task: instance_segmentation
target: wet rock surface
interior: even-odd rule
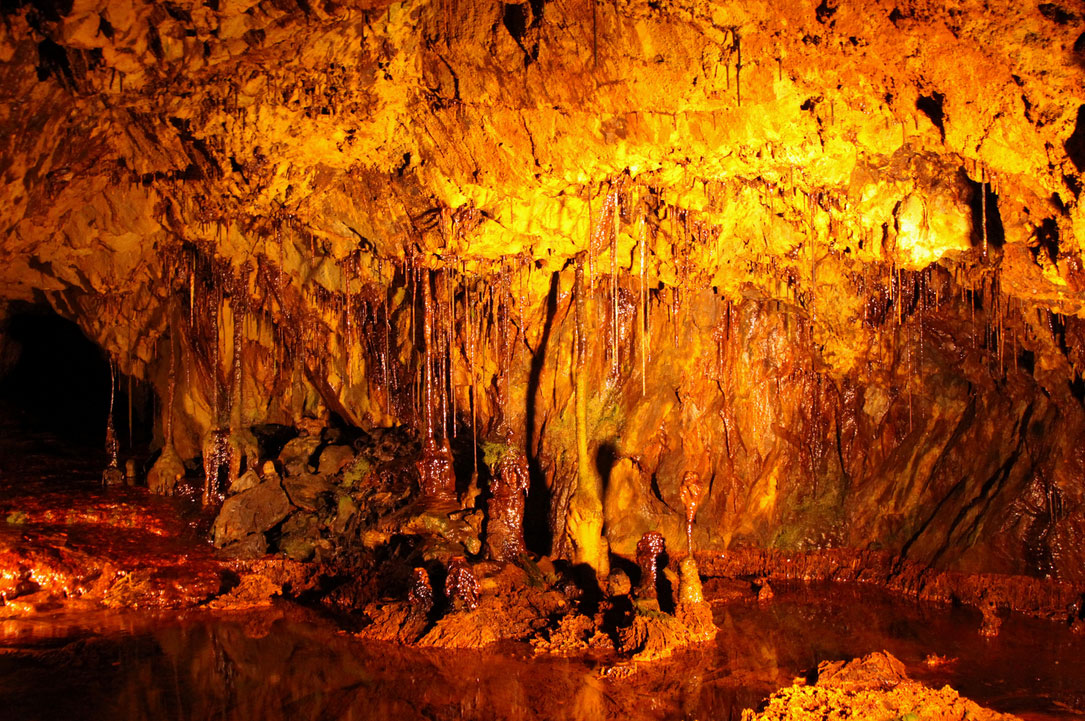
[[[707,647],[726,630],[712,601],[742,603],[771,614],[793,580],[861,582],[971,610],[967,632],[996,645],[1024,612],[1074,636],[1082,631],[1085,563],[1085,203],[1085,89],[1080,9],[1051,3],[803,2],[447,3],[87,3],[4,3],[0,17],[0,372],[17,362],[17,318],[68,317],[93,345],[110,380],[89,475],[82,466],[68,487],[40,468],[0,477],[0,614],[13,617],[80,605],[170,608],[264,604],[281,594],[339,613],[361,637],[449,650],[528,642],[538,654],[608,654],[607,683]],[[578,687],[569,715],[598,717],[609,696],[594,681]],[[836,704],[829,667],[823,684],[802,691]],[[885,694],[912,688],[902,675]]]
[[[264,482],[231,496],[225,500],[216,518],[212,531],[212,536],[216,545],[222,547],[247,535],[267,532],[286,517],[291,511],[290,500],[281,486],[273,482]]]
[[[199,502],[200,490],[195,479],[178,486],[174,498],[160,498],[141,488],[102,488],[96,473],[101,459],[48,436],[33,437],[12,428],[5,417],[0,422],[6,430],[0,443],[0,589],[0,618],[14,618],[101,608],[182,609],[203,605],[221,608],[240,608],[267,604],[287,586],[300,590],[312,584],[313,572],[280,559],[265,558],[264,534],[251,531],[284,510],[273,492],[270,505],[253,504],[248,509],[220,517],[221,538],[232,556],[256,560],[233,560],[218,553],[208,539],[212,521]]]
[[[184,13],[151,1],[124,12],[97,2],[47,11],[21,2],[6,10],[0,38],[3,78],[4,251],[14,260],[0,268],[0,292],[70,318],[110,357],[119,386],[134,380],[155,389],[164,452],[153,486],[168,494],[182,462],[198,460],[209,431],[231,431],[227,481],[238,475],[242,457],[283,455],[286,476],[343,472],[354,438],[408,425],[427,447],[420,477],[442,504],[462,500],[476,459],[444,444],[507,442],[523,455],[530,477],[524,512],[530,549],[571,559],[570,507],[607,533],[590,544],[600,571],[603,545],[628,558],[645,532],[659,531],[673,550],[877,548],[939,570],[1045,577],[1076,584],[1085,579],[1080,394],[1083,360],[1081,86],[1074,12],[1003,2],[965,8],[881,2],[854,7],[631,4],[548,11],[481,0],[453,19],[432,4],[266,8],[257,18],[234,5]],[[583,514],[581,475],[608,495]],[[352,431],[338,440],[320,435],[334,417]],[[339,46],[359,49],[330,69],[325,58]],[[685,477],[696,477],[701,494],[682,498]]]
[[[86,719],[159,718],[168,711],[176,683],[201,686],[189,707],[197,715],[221,715],[224,704],[232,721],[297,718],[297,698],[306,698],[306,715],[373,714],[377,708],[402,718],[425,708],[438,717],[463,715],[462,702],[480,691],[488,700],[485,712],[497,716],[552,720],[558,707],[569,719],[590,711],[599,719],[675,721],[685,718],[740,718],[744,709],[766,709],[769,697],[801,675],[813,680],[820,661],[843,667],[880,649],[900,660],[907,676],[948,701],[947,684],[983,706],[1036,719],[1072,719],[1079,692],[1080,665],[1073,662],[1082,648],[1047,634],[1043,628],[1008,620],[997,649],[958,622],[957,611],[889,601],[868,589],[781,589],[774,607],[746,601],[717,604],[714,614],[722,633],[715,642],[654,663],[634,665],[582,654],[527,656],[515,644],[482,651],[419,649],[353,638],[328,620],[289,603],[266,606],[253,613],[193,611],[156,616],[126,613],[55,615],[44,625],[42,619],[6,620],[0,646],[5,683],[0,692],[7,716],[17,721],[74,714]],[[1043,642],[1048,656],[1036,657],[1023,642],[1030,636]],[[946,662],[933,669],[923,660],[933,649]],[[821,708],[821,714],[837,709],[846,692],[834,689],[837,705]],[[842,623],[857,631],[845,638],[838,633]],[[886,688],[865,692],[868,701]],[[421,675],[426,683],[410,683]]]
[[[767,708],[759,713],[747,711],[742,714],[743,721],[797,721],[814,717],[829,720],[860,718],[973,719],[977,721],[1015,721],[1019,717],[989,710],[961,697],[952,688],[932,689],[909,679],[901,662],[888,653],[876,652],[850,662],[821,663],[817,670],[817,682],[813,685],[799,685],[776,693],[768,701]]]

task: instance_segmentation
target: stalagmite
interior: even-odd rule
[[[639,602],[651,604],[658,611],[659,560],[665,549],[665,542],[662,534],[656,531],[651,531],[644,534],[636,545],[636,560],[640,569],[641,577],[636,593]]]
[[[523,530],[525,499],[529,485],[529,473],[527,459],[519,449],[510,448],[494,466],[490,487],[491,493],[488,508],[488,522],[486,543],[489,556],[497,561],[516,562],[526,551]]]
[[[456,556],[448,563],[445,587],[445,595],[454,611],[473,611],[479,607],[479,582],[472,568],[463,556]]]

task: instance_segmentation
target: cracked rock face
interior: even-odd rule
[[[526,450],[533,479],[527,502],[528,532],[566,554],[565,518],[579,483],[578,455],[588,454],[604,485],[603,512],[611,551],[629,556],[646,530],[661,530],[671,548],[685,547],[680,478],[694,471],[705,488],[693,532],[693,548],[878,548],[941,567],[1082,579],[1084,383],[1085,213],[1079,200],[1085,155],[1085,9],[1080,3],[942,3],[476,2],[87,2],[4,3],[0,25],[0,295],[47,302],[111,354],[123,373],[150,382],[166,399],[171,356],[177,363],[172,439],[181,457],[194,458],[206,430],[232,416],[240,426],[338,418],[363,427],[434,424],[440,438],[508,443]],[[578,444],[571,373],[579,338],[591,394],[583,409],[586,449]],[[586,316],[576,323],[574,268],[585,268]]]

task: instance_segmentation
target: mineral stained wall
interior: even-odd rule
[[[958,0],[718,2],[564,0],[423,2],[9,0],[0,6],[0,292],[7,301],[45,301],[106,350],[122,373],[154,385],[163,411],[157,438],[194,460],[209,429],[329,419],[364,427],[405,424],[450,440],[460,467],[476,447],[516,447],[529,459],[528,543],[541,552],[585,553],[565,519],[594,517],[612,552],[631,557],[644,531],[660,530],[671,549],[685,548],[684,473],[696,472],[705,488],[692,536],[696,549],[880,549],[943,569],[1085,580],[1085,322],[1085,210],[1079,198],[1085,161],[1085,4]]]

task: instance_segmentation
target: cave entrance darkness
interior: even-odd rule
[[[0,403],[11,422],[27,432],[51,434],[72,445],[104,452],[105,430],[109,407],[110,369],[106,354],[82,333],[76,324],[60,316],[46,303],[15,302],[8,306],[7,314],[0,323]],[[143,448],[149,443],[153,429],[150,386],[138,381],[132,381],[132,413],[131,434],[128,415],[128,378],[118,372],[114,405],[115,426],[123,457],[132,447]]]

